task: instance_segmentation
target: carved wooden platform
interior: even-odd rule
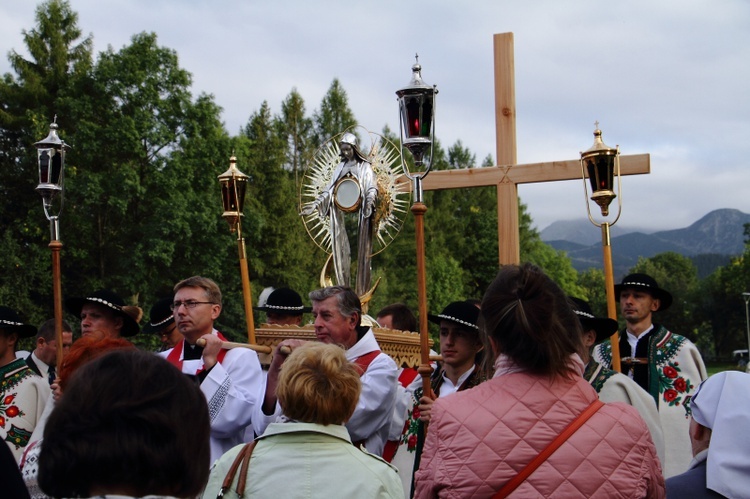
[[[379,328],[373,328],[373,331],[382,351],[392,357],[399,367],[417,367],[420,362],[420,338],[418,332],[412,332]],[[255,329],[256,341],[259,345],[266,345],[273,348],[284,339],[298,339],[312,341],[317,339],[312,325],[307,325],[300,327],[295,326],[262,324],[261,327]],[[266,366],[271,362],[272,354],[259,354],[260,362]]]

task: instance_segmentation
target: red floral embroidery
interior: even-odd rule
[[[18,406],[14,405],[9,405],[14,401],[17,396],[17,393],[12,393],[2,398],[3,402],[0,406],[0,427],[5,427],[7,421],[14,418],[26,415]]]
[[[680,377],[675,380],[673,385],[676,390],[681,393],[686,391],[687,385],[687,383],[684,378]]]
[[[412,418],[416,420],[417,418],[418,420],[420,416],[420,412],[417,406],[416,405],[413,409]]]
[[[413,434],[409,436],[408,441],[408,447],[411,448],[415,448],[416,446],[417,440],[417,436]]]
[[[672,379],[677,378],[678,374],[677,370],[671,366],[668,365],[663,368],[663,372],[666,377]]]
[[[674,401],[677,397],[679,393],[675,390],[673,389],[669,389],[664,392],[664,399],[666,402],[670,402]]]

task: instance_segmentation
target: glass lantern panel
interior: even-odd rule
[[[603,190],[612,190],[614,177],[614,161],[615,157],[610,155],[600,155],[586,160],[586,165],[589,177],[590,184],[593,192],[597,192]]]
[[[224,211],[233,212],[237,212],[237,199],[233,181],[234,180],[230,179],[222,183],[222,199],[224,206]]]
[[[246,182],[241,180],[237,180],[232,177],[221,182],[222,195],[222,199],[224,207],[224,211],[239,213],[242,211],[244,205],[246,186]]]
[[[39,184],[45,184],[49,183],[49,176],[50,154],[49,154],[51,150],[47,149],[39,149],[38,152]]]
[[[236,182],[237,202],[238,212],[242,212],[244,207],[245,197],[247,182],[244,180],[239,180]]]
[[[62,181],[62,156],[61,151],[53,148],[47,149],[38,149],[38,156],[39,178],[39,184],[51,184],[60,185]]]
[[[412,96],[404,97],[404,111],[405,133],[407,139],[418,137],[429,138],[432,121],[432,100],[423,95]]]
[[[57,185],[62,185],[62,155],[61,151],[52,148],[51,153],[52,151],[51,165],[49,174],[50,178],[49,179],[50,183]]]

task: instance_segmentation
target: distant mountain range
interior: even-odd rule
[[[671,251],[691,258],[698,268],[700,278],[704,277],[720,266],[726,265],[732,257],[744,252],[744,224],[750,223],[750,215],[734,209],[720,209],[711,212],[686,228],[647,233],[643,231],[629,229],[615,225],[611,227],[611,240],[615,280],[619,281],[637,261],[639,257],[650,257],[660,253]],[[601,233],[588,220],[557,221],[540,232],[541,239],[556,249],[566,251],[574,266],[579,272],[592,267],[602,268],[603,264]]]

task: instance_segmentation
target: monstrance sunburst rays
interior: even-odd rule
[[[378,199],[373,221],[373,234],[372,255],[379,253],[391,243],[400,230],[409,207],[411,194],[408,182],[397,183],[397,180],[404,172],[397,146],[381,135],[368,131],[362,127],[356,127],[363,130],[370,141],[369,153],[365,147],[360,148],[371,165],[377,181]],[[328,185],[335,169],[340,161],[339,141],[343,133],[329,139],[316,151],[312,164],[308,167],[302,180],[299,201],[300,214],[303,208],[312,204]],[[328,216],[321,217],[318,211],[314,210],[310,215],[302,215],[305,228],[310,236],[321,249],[330,254],[332,250],[330,220]]]

